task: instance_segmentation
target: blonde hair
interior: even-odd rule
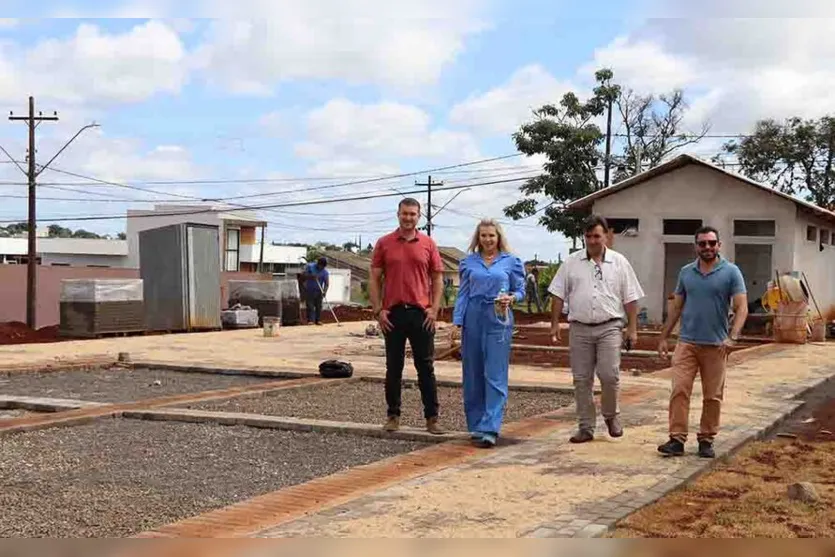
[[[499,252],[504,252],[509,253],[511,249],[501,224],[494,219],[487,219],[485,218],[480,221],[476,227],[469,246],[468,250],[473,253],[480,253],[482,250],[480,243],[480,230],[485,227],[491,227],[495,228],[498,237],[497,248]]]

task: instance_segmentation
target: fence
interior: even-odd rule
[[[61,281],[65,279],[96,279],[139,278],[139,269],[70,267],[54,266],[38,266],[36,321],[37,328],[59,324]],[[13,321],[26,322],[26,299],[27,269],[25,265],[0,265],[0,323]],[[218,294],[221,298],[221,307],[225,309],[228,305],[228,280],[271,280],[271,275],[245,272],[222,272],[221,277],[221,290]]]

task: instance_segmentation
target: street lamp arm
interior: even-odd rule
[[[41,166],[40,170],[36,171],[36,176],[41,174],[45,170],[49,167],[49,165],[61,155],[63,151],[67,149],[79,135],[89,128],[99,127],[99,124],[92,123],[94,124],[89,124],[81,128],[72,138],[67,141],[64,145],[46,164]]]

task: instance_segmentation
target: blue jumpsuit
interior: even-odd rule
[[[500,430],[508,392],[508,373],[513,326],[512,310],[508,311],[509,318],[506,323],[497,318],[494,307],[494,300],[502,290],[515,296],[517,303],[525,299],[525,279],[523,263],[519,258],[506,253],[500,253],[489,267],[478,253],[473,253],[461,261],[459,269],[460,282],[453,315],[453,324],[462,326],[462,356],[464,408],[469,431],[475,436],[486,434],[494,441]]]

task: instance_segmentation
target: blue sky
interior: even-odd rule
[[[709,119],[715,131],[746,132],[757,118],[792,113],[815,115],[825,111],[829,101],[818,91],[835,78],[820,60],[835,44],[824,22],[796,21],[786,27],[767,22],[681,19],[671,22],[644,19],[659,6],[655,1],[597,3],[591,13],[587,3],[495,0],[424,1],[398,6],[378,0],[306,3],[192,1],[184,10],[218,19],[184,20],[172,0],[114,3],[107,14],[93,14],[92,3],[42,3],[42,15],[145,16],[140,19],[25,19],[0,21],[0,109],[22,112],[31,93],[43,111],[59,110],[62,121],[39,127],[39,162],[49,156],[82,125],[94,120],[102,127],[85,133],[54,163],[55,168],[159,192],[154,194],[111,185],[67,186],[77,178],[50,172],[43,173],[39,214],[45,224],[53,217],[123,214],[127,207],[147,207],[137,200],[165,201],[261,194],[257,203],[277,203],[408,189],[422,176],[309,192],[310,187],[451,165],[515,152],[510,135],[542,102],[555,102],[566,90],[587,91],[595,68],[611,65],[619,81],[642,92],[660,92],[683,86],[691,104],[688,126]],[[271,240],[347,242],[360,234],[370,242],[394,226],[394,198],[264,212]],[[438,242],[464,248],[479,216],[501,217],[501,208],[514,201],[516,184],[471,189],[457,197],[435,221]],[[567,241],[529,222],[505,224],[512,243],[523,257],[556,258],[567,251]],[[434,175],[449,185],[518,177],[534,172],[539,162],[513,159]],[[22,186],[6,183],[0,187],[2,221],[26,217]],[[21,160],[25,151],[25,128],[8,122],[0,128],[0,144]],[[113,234],[123,229],[123,220],[61,223]],[[0,180],[13,183],[21,177],[10,164],[0,164]],[[689,150],[709,157],[718,147],[714,141]],[[11,2],[10,13],[25,17],[23,2]],[[225,185],[195,184],[193,180],[239,180]],[[439,193],[433,201],[443,205],[453,193]]]

